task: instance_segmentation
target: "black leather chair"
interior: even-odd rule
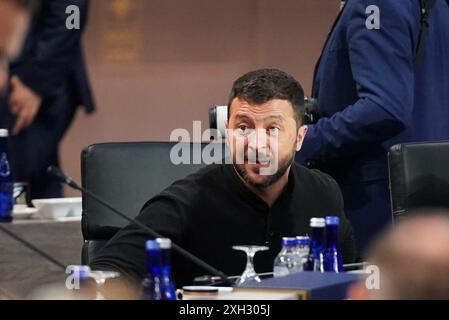
[[[392,209],[394,220],[397,221],[404,216],[411,210],[415,210],[421,208],[449,208],[449,141],[444,141],[440,142],[411,143],[396,145],[391,148],[389,154],[390,189],[391,193]]]
[[[175,181],[181,179],[205,166],[203,162],[199,164],[175,165],[170,159],[171,149],[178,143],[170,142],[134,142],[130,143],[104,143],[92,145],[84,149],[81,157],[82,185],[102,198],[118,209],[122,211],[132,218],[136,217],[146,202]],[[85,243],[83,247],[82,258],[82,264],[88,264],[109,239],[120,229],[128,224],[126,220],[116,215],[102,205],[87,197],[83,197],[82,204],[82,230]],[[178,146],[190,151],[189,157],[193,162],[193,151],[201,150],[207,145],[184,143]],[[219,144],[222,153],[226,150],[223,144]]]

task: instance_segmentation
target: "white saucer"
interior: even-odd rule
[[[36,208],[32,208],[25,206],[20,205],[16,205],[14,206],[13,217],[15,219],[31,219],[34,214],[37,213],[38,210]]]
[[[55,219],[56,221],[61,222],[81,222],[82,218],[81,216],[77,217],[64,217]]]

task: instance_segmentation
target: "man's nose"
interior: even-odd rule
[[[267,134],[266,130],[256,130],[248,139],[248,149],[253,152],[256,152],[260,154],[265,153],[268,151],[269,147],[269,137]]]

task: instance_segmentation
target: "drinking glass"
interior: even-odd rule
[[[245,270],[236,283],[237,286],[240,286],[250,281],[255,281],[260,282],[261,280],[255,271],[254,266],[254,262],[253,264],[254,257],[257,252],[269,250],[269,248],[265,246],[243,245],[233,246],[232,249],[245,252],[247,257],[247,261]]]

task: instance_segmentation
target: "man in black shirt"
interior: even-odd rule
[[[233,164],[214,165],[207,167],[184,179],[176,182],[147,203],[137,219],[175,242],[228,275],[240,275],[245,267],[245,256],[231,247],[235,245],[267,245],[271,250],[257,254],[254,263],[257,272],[272,272],[274,259],[280,250],[282,237],[310,234],[309,223],[311,217],[340,216],[340,246],[345,262],[352,262],[354,255],[354,242],[352,229],[343,212],[343,200],[338,186],[332,178],[316,170],[310,170],[293,163],[294,154],[300,150],[307,128],[303,123],[304,94],[300,84],[286,73],[273,69],[264,69],[251,72],[241,77],[234,83],[229,102],[228,140]],[[92,269],[119,271],[124,277],[139,281],[143,276],[146,256],[144,246],[149,237],[147,233],[134,224],[130,224],[119,232],[106,246],[91,265]],[[173,260],[174,277],[178,286],[190,284],[193,278],[205,272],[174,253]]]

